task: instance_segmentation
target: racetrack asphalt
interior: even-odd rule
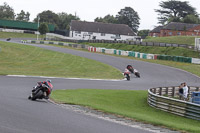
[[[32,88],[36,83],[38,81],[44,80],[47,78],[34,77],[0,76],[0,95],[1,93],[0,102],[0,132],[5,133],[34,133],[38,132],[45,133],[134,133],[148,133],[152,131],[149,131],[131,127],[89,116],[66,109],[51,103],[44,100],[34,101],[29,101],[27,98]],[[26,44],[51,50],[61,52],[67,53],[91,59],[95,60],[111,65],[119,70],[123,71],[127,64],[133,65],[141,74],[141,78],[136,78],[133,76],[131,77],[131,81],[120,81],[98,80],[76,79],[54,78],[52,79],[53,83],[55,89],[72,89],[83,88],[106,89],[123,89],[134,90],[139,89],[146,90],[153,87],[168,86],[178,86],[182,82],[186,82],[190,86],[199,86],[200,81],[199,77],[196,76],[187,72],[169,67],[151,63],[112,56],[69,49],[45,45],[30,44]],[[21,43],[17,40],[13,40],[11,41]]]

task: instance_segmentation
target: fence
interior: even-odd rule
[[[194,49],[194,46],[193,45],[181,44],[177,44],[163,43],[153,42],[149,42],[133,41],[120,41],[104,40],[88,40],[88,42],[93,43],[122,43],[132,45],[137,45],[148,46],[152,46],[167,47],[181,47],[190,49]]]
[[[148,90],[148,104],[151,106],[164,111],[175,114],[181,116],[197,120],[200,120],[200,105],[198,104],[192,103],[188,101],[186,101],[178,100],[178,87],[159,87],[157,88],[152,88]],[[191,87],[190,85],[189,90],[189,98],[191,98],[191,96],[192,92],[196,91],[200,91],[200,88],[198,87]]]
[[[61,41],[74,42],[79,43],[83,42],[98,43],[122,43],[132,45],[137,45],[148,46],[152,46],[167,47],[181,47],[195,50],[195,46],[186,44],[176,44],[166,43],[152,42],[148,42],[134,41],[130,41],[120,40],[122,41],[118,40],[120,41],[115,40],[117,41],[113,40],[79,40],[67,39],[53,38],[49,38],[49,39],[57,41]]]

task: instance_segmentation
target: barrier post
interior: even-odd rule
[[[172,90],[172,97],[176,96],[175,95],[175,87],[173,87]]]
[[[162,87],[160,87],[160,91],[159,94],[161,97],[162,93]]]

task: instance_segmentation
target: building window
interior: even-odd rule
[[[81,31],[75,31],[76,34],[81,34]]]
[[[181,33],[182,32],[177,32],[177,36],[178,34],[180,37]]]
[[[105,33],[101,33],[101,36],[105,36]]]
[[[92,32],[88,32],[89,35],[92,35],[94,33]]]
[[[168,32],[168,35],[172,35],[172,32]]]
[[[157,34],[155,33],[153,33],[153,37],[157,37]]]
[[[116,37],[120,37],[120,34],[116,34]]]

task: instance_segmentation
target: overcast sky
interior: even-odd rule
[[[167,1],[165,0],[0,0],[0,4],[1,6],[5,2],[14,9],[15,13],[20,13],[21,10],[27,11],[31,14],[30,18],[31,22],[37,15],[37,14],[43,12],[41,11],[49,10],[53,11],[55,13],[59,13],[64,12],[70,14],[76,15],[82,20],[93,22],[96,17],[103,17],[109,14],[112,15],[116,16],[120,10],[125,8],[126,7],[130,7],[134,9],[138,14],[140,18],[140,25],[139,30],[148,29],[152,29],[159,24],[156,23],[158,22],[157,18],[158,16],[154,9],[160,9],[159,4],[159,2],[163,1]],[[196,10],[200,15],[200,0],[179,0],[182,1],[189,1],[189,3],[192,7],[196,8]]]

